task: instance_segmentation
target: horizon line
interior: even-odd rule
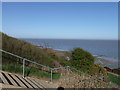
[[[17,39],[63,39],[63,40],[119,40],[119,37],[118,38],[113,38],[113,39],[104,39],[102,38],[100,39],[100,38],[97,38],[98,39],[92,38],[91,39],[90,38],[88,39],[88,38],[41,38],[39,37],[37,38],[37,37],[33,37],[33,38],[32,37],[15,37],[15,36],[12,36],[4,32],[1,33],[3,33],[9,36],[14,38],[17,38]],[[1,32],[1,31],[0,31]]]
[[[64,40],[119,40],[117,39],[84,39],[80,38],[82,39],[78,38],[16,38],[18,39],[56,39],[61,40],[59,39]],[[17,37],[13,37],[15,38]]]

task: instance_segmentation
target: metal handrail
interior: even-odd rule
[[[14,54],[1,49],[0,50],[0,51],[11,55],[17,57],[21,59],[23,59],[23,78],[24,76],[24,70],[25,72],[24,67],[25,67],[24,64],[25,66],[25,61],[31,62],[32,63],[43,67],[51,70],[51,82],[52,80],[52,71],[55,70],[61,69],[64,68],[69,68],[74,70],[85,75],[89,76],[91,76],[87,74],[82,72],[83,71],[78,70],[75,68],[68,66],[66,66],[62,67],[64,66],[55,68],[48,67],[44,65],[38,63],[25,58],[19,56]]]
[[[51,68],[46,66],[38,63],[25,58],[19,56],[14,54],[1,49],[0,50],[1,51],[3,52],[11,55],[24,60],[32,63],[46,68],[49,69],[53,69]]]

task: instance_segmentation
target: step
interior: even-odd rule
[[[40,84],[44,87],[51,88],[55,88],[55,86],[50,82],[48,82],[38,79],[35,78],[35,81],[39,83],[40,81]]]
[[[38,79],[33,79],[44,88],[44,87],[49,88],[46,84],[48,83],[44,84],[43,83],[43,82]]]
[[[35,85],[35,84],[25,77],[26,80],[35,88],[39,88],[39,87]]]
[[[15,90],[17,88],[19,90],[18,88],[22,88],[20,87],[15,86],[11,85],[8,85],[0,83],[0,90],[12,90],[12,89]],[[6,89],[3,89],[4,88]],[[8,89],[8,88],[9,88],[10,89]],[[13,89],[13,88],[14,88],[15,89]]]
[[[4,84],[8,84],[9,86],[9,83],[5,77],[3,76],[3,72],[0,72],[0,75],[2,80]]]
[[[36,78],[34,78],[35,81],[40,84],[44,87],[49,88],[56,88],[58,86],[56,85],[51,82],[46,81]]]
[[[4,83],[3,82],[1,78],[0,76],[0,83]]]
[[[27,88],[15,75],[11,74],[10,74],[19,84],[21,87],[26,88]]]
[[[40,88],[45,88],[42,86],[38,83],[32,78],[28,78],[28,79],[38,86]]]
[[[14,86],[18,86],[16,82],[7,74],[9,73],[4,73]]]
[[[5,86],[12,87],[27,88],[31,88],[35,89],[39,88],[41,90],[48,90],[48,88],[51,89],[49,88],[53,88],[54,84],[49,83],[43,80],[41,80],[36,78],[28,77],[24,77],[23,79],[22,75],[15,74],[3,71],[1,71],[0,74],[0,84]]]
[[[25,85],[27,85],[27,88],[33,88],[30,84],[25,81],[22,76],[20,76],[16,75],[18,78],[22,80]]]

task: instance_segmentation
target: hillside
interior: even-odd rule
[[[31,60],[44,65],[51,67],[56,67],[65,66],[67,65],[78,69],[87,73],[96,78],[101,77],[100,83],[98,83],[99,81],[98,79],[97,81],[92,79],[87,76],[81,74],[81,76],[74,71],[75,70],[68,69],[70,70],[65,69],[61,69],[57,71],[53,72],[53,79],[58,81],[54,81],[60,86],[62,86],[68,88],[79,87],[77,88],[83,87],[83,88],[85,87],[116,87],[116,84],[115,86],[110,84],[112,82],[118,84],[120,83],[117,81],[117,77],[114,75],[108,74],[106,70],[106,69],[99,65],[95,64],[92,61],[92,69],[90,65],[90,67],[88,67],[90,61],[86,61],[87,59],[90,60],[91,60],[90,58],[94,59],[95,58],[91,57],[91,54],[83,50],[82,50],[83,52],[82,53],[80,48],[80,50],[78,49],[80,52],[76,54],[75,53],[75,57],[77,55],[78,60],[75,60],[74,58],[71,59],[71,60],[65,60],[66,55],[67,56],[71,56],[71,52],[63,52],[57,51],[50,49],[46,49],[36,46],[24,41],[11,37],[3,33],[2,34],[2,49],[6,51],[10,52],[17,55]],[[22,74],[22,69],[23,71],[22,65],[23,61],[13,56],[3,53],[2,54],[2,70],[5,71]],[[50,81],[51,75],[51,73],[45,69],[36,66],[28,62],[25,62],[25,76],[29,76],[45,79],[47,79],[42,77],[48,77]],[[78,58],[82,58],[80,60],[81,60],[85,62],[80,62]],[[90,68],[91,68],[89,73],[87,72],[86,71]],[[73,63],[72,59],[73,59],[74,61],[74,63]],[[88,82],[90,85],[88,86]],[[86,64],[86,68],[85,66]],[[91,82],[92,80],[93,82]],[[90,81],[91,83],[89,83]],[[84,56],[85,55],[87,56]],[[89,82],[88,81],[89,79]]]
[[[45,65],[50,67],[54,67],[56,58],[56,56],[52,54],[47,52],[47,51],[42,49],[27,42],[11,37],[3,33],[2,34],[2,49],[6,51],[10,52],[17,55],[31,60]],[[16,65],[16,62],[18,59],[12,56],[8,55],[7,55],[3,53],[3,58],[2,56],[3,62],[3,64],[8,64],[8,63],[10,64],[13,63],[11,64],[15,63]]]

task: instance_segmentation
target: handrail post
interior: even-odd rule
[[[25,72],[24,67],[25,69],[25,60],[23,58],[23,79],[25,77],[24,72]]]
[[[53,78],[52,73],[52,68],[51,70],[51,83]]]

